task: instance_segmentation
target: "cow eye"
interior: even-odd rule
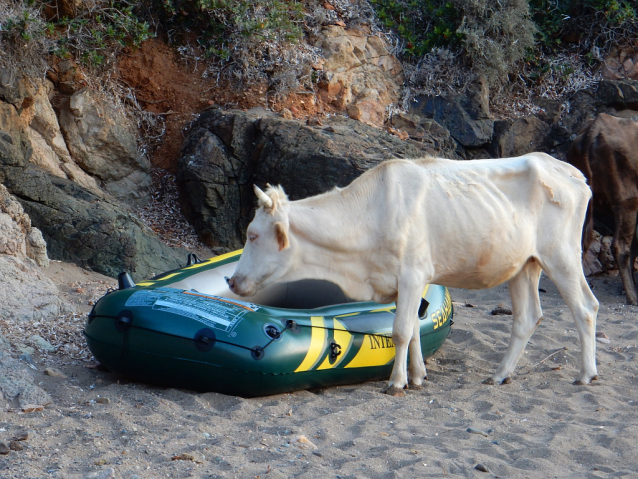
[[[250,234],[249,236],[249,240],[250,242],[254,242],[258,237],[258,235],[254,234]]]

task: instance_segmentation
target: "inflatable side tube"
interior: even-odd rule
[[[85,333],[90,350],[101,363],[112,371],[132,379],[172,387],[218,392],[246,397],[262,396],[304,389],[357,383],[388,378],[393,365],[395,350],[391,337],[395,305],[383,305],[372,302],[349,302],[337,286],[324,282],[301,282],[278,285],[260,296],[261,303],[245,301],[236,297],[228,290],[223,277],[231,275],[240,253],[236,252],[158,276],[150,280],[106,294],[94,307],[86,324]],[[422,351],[425,359],[435,353],[450,333],[453,311],[449,290],[441,286],[430,285],[425,289],[419,315]],[[295,306],[315,306],[304,309]]]

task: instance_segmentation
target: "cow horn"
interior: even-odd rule
[[[265,208],[272,208],[273,206],[273,200],[261,190],[258,186],[254,185],[253,184],[254,191],[259,200],[259,202],[265,206]]]

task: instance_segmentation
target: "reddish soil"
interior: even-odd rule
[[[266,85],[254,85],[240,90],[234,85],[203,78],[203,68],[201,64],[187,63],[179,58],[178,53],[170,46],[158,39],[153,39],[146,42],[138,49],[121,55],[118,66],[121,81],[134,89],[139,104],[148,111],[165,116],[166,131],[163,143],[150,156],[154,165],[174,172],[183,139],[183,131],[199,112],[213,105],[229,108],[248,109],[259,106],[265,107],[278,112],[286,107],[295,118],[305,118],[320,115],[332,109],[315,102],[313,95],[303,94],[294,94],[283,100],[275,101],[274,96],[268,94]]]

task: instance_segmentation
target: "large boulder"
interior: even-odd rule
[[[187,255],[185,250],[170,248],[160,241],[154,232],[129,210],[116,201],[101,197],[68,179],[58,177],[35,166],[24,168],[0,168],[0,182],[16,195],[33,222],[42,232],[47,242],[49,256],[54,259],[77,264],[82,267],[113,277],[124,271],[130,272],[134,279],[143,279],[163,271],[183,266]]]
[[[397,157],[413,158],[438,153],[424,143],[406,142],[384,131],[347,118],[339,117],[327,118],[322,125],[310,126],[297,121],[284,119],[264,110],[257,109],[246,112],[235,110],[225,111],[216,109],[205,112],[193,125],[184,143],[178,166],[178,179],[185,212],[208,245],[236,248],[243,244],[246,226],[252,218],[255,202],[252,185],[281,184],[293,200],[321,193],[335,186],[345,186],[365,171],[384,160]]]
[[[76,163],[87,173],[98,180],[103,188],[116,198],[131,204],[143,205],[148,202],[151,184],[150,169],[150,161],[138,151],[134,130],[124,114],[105,101],[96,93],[89,89],[85,88],[64,99],[61,104],[59,116],[60,125],[69,151]]]
[[[550,130],[551,126],[547,123],[532,115],[531,117],[521,118],[513,120],[501,120],[494,123],[494,137],[491,147],[493,155],[498,158],[513,157],[536,151],[542,151],[546,150]]]
[[[29,218],[18,201],[0,183],[0,318],[23,321],[55,318],[60,312],[61,304],[56,286],[42,273],[41,267],[47,267],[49,262],[45,243],[39,230],[33,227]]]
[[[476,92],[470,95],[450,94],[446,96],[419,96],[410,105],[410,112],[435,121],[449,130],[451,136],[462,146],[468,148],[474,148],[487,145],[491,142],[494,129],[494,121],[491,117],[484,96]]]

